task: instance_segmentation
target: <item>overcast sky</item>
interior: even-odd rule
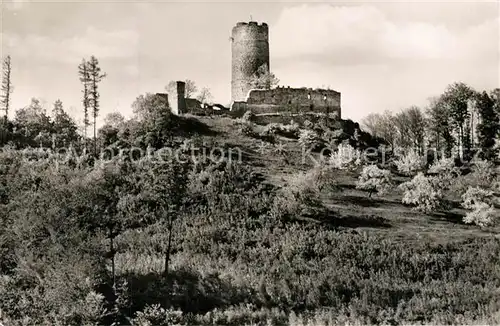
[[[80,87],[76,67],[84,56],[96,55],[108,76],[101,84],[102,116],[109,112],[118,111],[130,117],[132,102],[139,94],[161,92],[169,80],[188,78],[211,89],[217,103],[228,104],[230,99],[231,52],[230,33],[236,22],[254,20],[268,23],[270,30],[270,67],[284,86],[330,87],[342,93],[342,116],[358,121],[371,112],[396,111],[414,104],[424,106],[430,96],[441,94],[447,84],[462,80],[478,90],[500,88],[500,18],[499,2],[360,2],[274,2],[254,1],[250,3],[198,1],[194,3],[157,1],[108,1],[70,2],[8,1],[2,0],[1,34],[2,56],[10,54],[12,58],[13,109],[28,105],[31,97],[41,97],[50,111],[51,103],[60,98],[73,117],[81,118]]]

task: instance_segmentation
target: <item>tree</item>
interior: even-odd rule
[[[456,129],[458,134],[459,155],[462,160],[463,156],[464,145],[470,146],[470,144],[464,144],[467,138],[465,131],[466,129],[466,123],[469,118],[469,102],[473,97],[475,93],[474,90],[464,83],[455,83],[450,85],[449,85],[442,96],[444,102],[448,107],[452,123]]]
[[[346,145],[340,144],[337,149],[337,150],[333,152],[330,156],[328,161],[329,165],[335,169],[344,170],[354,170],[362,165],[361,152],[350,145]]]
[[[173,133],[176,126],[176,122],[178,121],[168,108],[168,103],[165,98],[154,94],[147,93],[147,94],[138,96],[132,105],[135,118],[138,123],[138,127],[135,132],[136,132],[135,138],[144,145],[149,145],[155,148],[161,148],[172,139]]]
[[[77,130],[78,130],[76,123],[64,110],[62,101],[58,99],[55,103],[52,111],[53,121],[53,138],[55,146],[66,146],[77,141],[79,137]]]
[[[421,172],[410,181],[401,184],[399,188],[403,190],[404,194],[403,193],[402,203],[407,204],[414,205],[416,209],[425,212],[430,212],[438,208],[442,203],[443,196],[442,191],[438,186],[438,185],[432,177],[427,177]]]
[[[498,219],[498,213],[494,207],[494,192],[490,190],[479,187],[469,187],[465,193],[462,196],[463,201],[462,206],[471,211],[462,219],[465,223],[469,224],[473,223],[482,227],[492,225],[497,221],[494,219]]]
[[[213,98],[209,88],[205,87],[203,87],[196,98],[202,103],[212,104],[212,100]]]
[[[279,84],[279,79],[272,73],[271,73],[267,64],[263,64],[263,65],[259,67],[255,74],[252,76],[251,83],[252,88],[257,89],[263,89],[267,90],[271,89],[275,87]]]
[[[455,142],[452,133],[452,127],[450,123],[451,120],[449,110],[442,97],[435,97],[430,99],[430,104],[426,112],[428,117],[426,124],[429,136],[429,140],[430,142],[436,150],[443,151],[450,157]]]
[[[89,61],[87,63],[88,67],[89,81],[89,105],[92,109],[93,123],[94,152],[96,156],[97,147],[96,126],[96,122],[99,111],[99,102],[100,94],[98,90],[98,86],[102,79],[106,77],[106,73],[102,73],[98,60],[95,56],[91,56]]]
[[[163,226],[166,231],[167,237],[164,249],[165,258],[164,265],[164,275],[168,276],[171,250],[174,233],[174,223],[181,213],[187,190],[188,179],[187,164],[182,163],[174,158],[167,162],[162,161],[158,162],[153,161],[149,161],[141,168],[139,185],[138,186],[142,191],[137,199],[142,203],[145,214],[142,216],[151,220],[147,223],[159,222]]]
[[[32,98],[30,103],[27,107],[17,110],[14,119],[14,123],[19,133],[21,133],[27,143],[31,145],[38,145],[41,143],[48,146],[51,141],[49,136],[52,132],[52,126],[50,118],[40,103],[40,100],[36,98]],[[39,141],[33,143],[37,137]]]
[[[375,137],[379,137],[384,139],[391,147],[391,149],[395,149],[397,134],[397,130],[395,127],[395,118],[390,111],[386,110],[383,114],[376,113],[368,115],[363,121],[364,128]]]
[[[388,191],[392,183],[389,170],[380,169],[375,165],[369,165],[364,167],[356,183],[356,189],[368,190],[370,198],[375,191],[379,194],[382,194]]]
[[[406,153],[397,158],[394,162],[399,172],[407,176],[413,176],[424,168],[425,163],[422,157],[418,153],[416,150],[411,149]]]
[[[11,58],[9,54],[3,61],[2,66],[2,80],[1,89],[2,93],[0,99],[1,108],[5,111],[5,122],[8,118],[8,115],[10,107],[10,94],[12,93],[13,87],[12,89],[11,74],[12,69],[11,62]]]
[[[420,108],[413,106],[403,110],[394,117],[394,126],[397,131],[396,142],[399,147],[407,148],[411,148],[421,154],[422,154],[424,146],[425,124],[425,118]]]
[[[88,111],[90,104],[89,94],[90,82],[90,77],[87,60],[83,59],[78,67],[79,79],[83,86],[83,91],[82,89],[83,96],[82,101],[84,112],[83,124],[84,132],[84,138],[88,137],[87,136],[87,128],[90,124],[89,122]]]
[[[489,96],[487,92],[484,91],[477,95],[477,107],[480,119],[478,126],[477,124],[479,146],[481,147],[483,158],[490,159],[495,157],[494,149],[495,141],[499,132],[499,116],[495,109],[495,101]]]
[[[112,113],[108,113],[104,119],[104,123],[107,125],[113,126],[114,127],[118,127],[124,123],[125,122],[125,118],[121,113],[117,112],[110,112]]]
[[[189,79],[187,79],[183,82],[185,82],[185,98],[192,98],[197,91],[198,90],[196,85],[195,82]],[[165,88],[165,89],[169,95],[173,92],[176,92],[177,86],[177,81],[173,80],[169,82]]]

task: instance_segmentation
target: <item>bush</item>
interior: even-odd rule
[[[369,191],[369,197],[371,197],[372,193],[376,191],[379,195],[387,192],[391,185],[390,171],[382,169],[380,169],[375,165],[370,165],[365,167],[364,167],[360,175],[356,184],[356,188]]]
[[[423,169],[424,165],[424,162],[421,156],[419,156],[415,151],[411,151],[395,160],[394,162],[399,172],[403,174],[408,176],[412,176]]]
[[[439,160],[435,161],[429,168],[428,173],[435,175],[434,179],[440,189],[448,189],[451,185],[454,179],[460,175],[460,171],[458,167],[456,167],[455,162],[453,158],[446,158],[444,157]]]
[[[154,304],[156,305],[148,306],[142,311],[137,312],[135,318],[130,321],[133,326],[166,326],[183,325],[183,315],[182,311],[178,310],[170,309],[172,308],[166,309],[162,308],[159,304]]]
[[[324,207],[320,198],[320,190],[322,185],[317,183],[321,176],[319,175],[314,176],[317,172],[310,172],[306,173],[300,173],[291,178],[287,185],[278,191],[274,199],[270,214],[275,218],[280,219],[289,220],[308,215],[318,215],[324,212]]]
[[[423,173],[419,173],[410,181],[404,183],[399,186],[404,192],[402,200],[404,204],[414,205],[416,209],[425,212],[430,212],[441,206],[443,197],[442,191],[436,184],[435,180],[429,177],[425,177]]]
[[[493,202],[494,196],[493,191],[484,189],[477,187],[469,187],[467,191],[462,196],[463,201],[462,206],[467,209],[472,211],[467,213],[463,220],[466,224],[475,224],[482,227],[493,225],[495,222],[495,218],[498,214],[493,206]]]
[[[239,128],[240,133],[244,134],[245,135],[250,137],[254,137],[256,133],[255,133],[253,128],[251,124],[247,123],[243,123],[245,124],[241,124],[241,125]]]
[[[252,111],[248,110],[249,111],[246,111],[243,115],[241,119],[243,120],[241,121],[247,122],[251,122],[255,115],[254,115]]]
[[[462,196],[463,202],[462,206],[467,209],[474,209],[478,204],[482,203],[486,203],[490,205],[492,204],[493,196],[493,192],[479,187],[469,187],[467,191]]]
[[[338,149],[331,154],[329,159],[329,163],[333,168],[343,170],[354,170],[362,164],[361,159],[361,155],[360,151],[349,145],[342,145],[342,144],[338,146]]]
[[[314,131],[305,129],[307,130],[301,130],[298,142],[302,147],[307,148],[311,148],[315,149],[319,143],[319,138],[318,134]]]
[[[463,219],[464,223],[471,224],[475,224],[481,227],[491,226],[495,224],[496,220],[498,217],[498,213],[493,206],[491,206],[483,202],[484,203],[479,203],[475,205],[472,211],[467,213]]]

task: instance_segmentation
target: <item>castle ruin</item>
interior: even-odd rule
[[[269,89],[254,89],[254,79],[260,67],[265,67],[268,74],[270,67],[269,34],[268,24],[252,22],[239,22],[233,27],[231,39],[232,43],[231,88],[231,111],[235,114],[242,113],[249,110],[258,115],[285,115],[305,114],[326,115],[332,118],[341,120],[341,93],[328,89],[278,87]],[[224,108],[220,105],[208,106],[195,99],[185,98],[185,82],[178,81],[175,89],[168,94],[160,93],[156,95],[166,97],[171,111],[177,115],[187,113],[203,112],[207,110],[211,110]]]
[[[335,90],[324,89],[279,87],[272,89],[253,89],[253,79],[261,65],[267,67],[268,73],[270,68],[269,41],[269,29],[266,23],[259,24],[253,21],[249,22],[239,22],[232,28],[232,54],[231,111],[243,111],[250,110],[256,114],[271,114],[288,113],[292,114],[307,113],[322,114],[341,119],[341,94]]]

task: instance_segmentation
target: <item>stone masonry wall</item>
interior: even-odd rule
[[[256,114],[265,114],[285,112],[294,114],[310,112],[326,114],[330,116],[336,116],[339,120],[341,117],[341,94],[333,90],[304,88],[289,88],[280,87],[270,90],[251,90],[248,95],[245,101],[234,102],[231,110],[242,111],[250,110]]]

